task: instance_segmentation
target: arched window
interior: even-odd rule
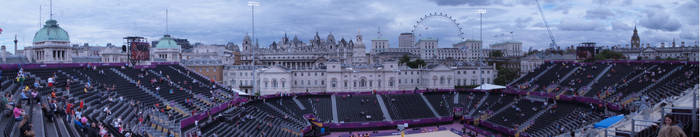
[[[366,85],[366,80],[365,79],[361,79],[360,82],[360,87],[365,87]]]

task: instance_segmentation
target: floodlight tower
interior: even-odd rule
[[[485,14],[487,12],[486,9],[479,9],[474,12],[481,14],[480,15],[480,38],[481,46],[483,46],[483,38],[482,34],[483,30],[482,31],[483,26],[482,17],[483,19],[483,14]],[[483,57],[480,57],[483,55],[480,55],[482,53],[480,53],[478,59],[480,59],[476,62],[478,63],[477,69],[478,68],[480,84],[483,84],[484,82],[482,75],[484,73],[481,71],[481,67],[483,63]]]
[[[256,83],[257,85],[256,76],[256,72],[257,74],[255,63],[256,59],[255,58],[256,52],[255,52],[258,45],[257,40],[255,37],[254,20],[254,8],[261,5],[259,4],[261,3],[254,1],[250,1],[246,4],[251,7],[251,14],[252,20],[251,18],[252,32],[252,36],[253,40],[256,40],[256,42],[252,49],[252,61],[253,79],[253,84],[252,88],[253,92],[258,92],[256,93],[260,94],[260,92],[256,90]]]

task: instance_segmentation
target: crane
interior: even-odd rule
[[[541,6],[539,2],[539,0],[535,0],[537,4],[540,15],[546,27],[548,33],[551,40],[550,47],[553,51],[555,49],[559,46],[556,43],[554,36],[548,25],[548,23],[542,10]]]

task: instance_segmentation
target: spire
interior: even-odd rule
[[[54,19],[51,17],[53,17],[52,6],[52,0],[50,0],[50,19]]]

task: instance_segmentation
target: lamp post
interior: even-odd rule
[[[246,4],[251,7],[251,11],[252,23],[251,22],[252,28],[252,34],[253,40],[256,40],[256,42],[252,49],[252,61],[253,77],[253,88],[252,86],[253,92],[258,92],[256,93],[260,94],[260,92],[256,90],[256,85],[257,83],[256,78],[256,74],[255,57],[255,53],[257,46],[257,41],[255,38],[254,19],[254,7],[260,6],[260,2],[250,1]]]

